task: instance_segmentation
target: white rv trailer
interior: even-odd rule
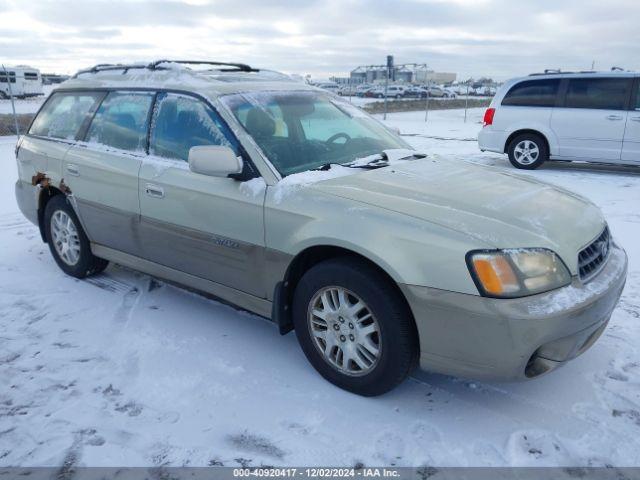
[[[18,98],[23,98],[44,95],[43,86],[41,75],[39,70],[34,68],[24,66],[12,67],[0,67],[0,98],[9,98],[10,94]]]

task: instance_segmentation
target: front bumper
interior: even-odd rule
[[[420,366],[427,371],[472,378],[491,380],[521,380],[538,376],[554,369],[584,352],[595,342],[605,328],[625,285],[627,269],[627,257],[623,249],[614,245],[604,269],[586,285],[575,278],[571,285],[546,293],[515,299],[496,299],[457,293],[424,287],[401,285],[416,320],[421,347]]]

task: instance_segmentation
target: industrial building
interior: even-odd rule
[[[410,63],[387,66],[388,65],[365,65],[356,67],[350,74],[350,83],[381,83],[385,81],[387,73],[389,71],[389,80],[397,82],[421,84],[433,83],[440,84],[449,84],[455,82],[457,75],[456,73],[442,72],[438,72],[428,69],[427,64]]]

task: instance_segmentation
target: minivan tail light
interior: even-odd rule
[[[496,109],[494,108],[488,108],[485,112],[483,122],[483,126],[488,126],[493,124],[494,117]]]

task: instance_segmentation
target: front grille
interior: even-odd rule
[[[601,235],[579,253],[578,259],[579,275],[581,280],[585,282],[593,278],[603,267],[608,257],[610,249],[610,234],[607,226]]]

